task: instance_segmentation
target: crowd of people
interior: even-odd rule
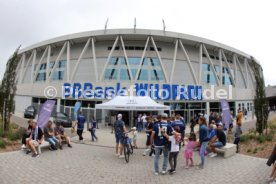
[[[189,169],[189,168],[194,166],[193,155],[194,150],[198,150],[201,162],[197,166],[197,168],[202,169],[204,168],[206,156],[214,157],[217,156],[216,148],[220,148],[226,145],[226,134],[232,134],[233,123],[234,119],[232,114],[231,121],[228,127],[222,122],[221,114],[212,111],[209,116],[206,114],[199,114],[190,121],[190,135],[185,135],[186,123],[183,118],[178,114],[169,118],[166,112],[158,116],[148,116],[145,114],[138,115],[136,123],[135,131],[135,141],[137,138],[137,132],[145,131],[147,137],[146,140],[146,148],[143,153],[144,157],[148,154],[154,157],[154,171],[155,175],[164,174],[168,172],[172,174],[176,172],[176,168],[178,156],[181,149],[183,147],[182,155],[186,162],[185,168]],[[118,114],[117,119],[114,124],[116,143],[116,155],[120,158],[124,158],[122,151],[123,137],[124,133],[127,133],[127,129],[120,113]],[[239,109],[236,119],[237,125],[234,134],[235,139],[234,142],[237,146],[236,152],[239,152],[239,146],[240,136],[242,133],[241,129],[243,114]],[[159,165],[160,155],[163,155],[162,171],[159,173]],[[199,131],[195,134],[194,127],[199,123]],[[169,163],[170,169],[166,170]],[[135,143],[135,144],[137,148],[137,143]]]
[[[53,151],[58,149],[58,148],[62,150],[63,148],[62,144],[63,140],[67,143],[68,147],[72,148],[72,145],[70,144],[70,140],[69,136],[65,133],[64,128],[60,123],[56,123],[56,127],[53,127],[53,123],[50,119],[47,124],[43,129],[43,130],[38,126],[36,121],[32,119],[28,121],[28,127],[22,137],[22,149],[26,149],[26,154],[32,153],[32,157],[37,157],[39,156],[38,147],[43,141],[47,141],[50,145],[49,149]]]

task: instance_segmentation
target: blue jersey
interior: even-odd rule
[[[84,129],[84,124],[86,120],[84,116],[83,115],[79,115],[77,118],[78,124],[77,128],[80,129]]]
[[[180,120],[178,120],[174,121],[171,125],[174,129],[175,126],[178,126],[180,129],[180,133],[183,133],[185,129],[185,127],[184,123]]]
[[[96,128],[96,124],[97,124],[95,120],[92,120],[91,122],[91,126],[93,129]]]
[[[168,123],[164,122],[161,121],[161,122],[154,125],[153,130],[155,132],[154,143],[155,146],[164,146],[166,141],[166,138],[162,135],[162,131],[166,132],[169,135],[171,135],[172,131],[172,128]]]

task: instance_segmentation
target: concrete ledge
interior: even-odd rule
[[[225,146],[220,148],[216,148],[216,150],[218,153],[222,153],[224,156],[224,158],[227,158],[236,154],[236,145],[231,143],[226,143],[226,144]]]

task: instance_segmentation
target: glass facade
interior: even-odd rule
[[[209,64],[204,63],[203,65],[202,63],[202,68],[203,72],[202,79],[205,84],[217,85],[216,84],[216,82],[215,75],[211,69],[211,65]],[[231,79],[229,71],[227,67],[222,67],[222,85],[232,85],[233,83]],[[216,75],[218,75],[218,79],[220,80],[219,74],[220,72],[219,65],[214,65],[215,71],[216,71]],[[234,72],[231,68],[232,75],[234,76]]]
[[[132,57],[128,58],[129,65],[130,71],[128,69],[125,57],[112,57],[109,62],[104,74],[104,79],[107,80],[129,80],[131,79],[130,75],[132,75],[132,78],[135,79],[138,71],[139,71],[137,79],[141,81],[149,81],[147,80],[156,81],[164,81],[164,73],[161,67],[160,62],[158,58],[144,58],[141,64],[141,68],[139,68],[140,66],[141,58],[137,57]]]
[[[66,60],[60,60],[57,64],[56,68],[52,76],[52,80],[63,80],[64,78],[64,71],[66,67]],[[36,81],[45,81],[46,79],[46,73],[47,67],[47,63],[42,63],[39,68],[38,73],[36,79]],[[52,69],[54,66],[54,61],[51,61],[49,64],[50,69]],[[37,66],[38,65],[35,65],[35,71]]]

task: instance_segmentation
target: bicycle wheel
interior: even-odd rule
[[[129,144],[130,148],[129,150],[130,154],[133,154],[133,148],[132,144]]]
[[[124,153],[125,159],[128,164],[129,161],[129,153],[130,155],[129,149],[129,145],[127,144],[125,145],[124,146]]]

